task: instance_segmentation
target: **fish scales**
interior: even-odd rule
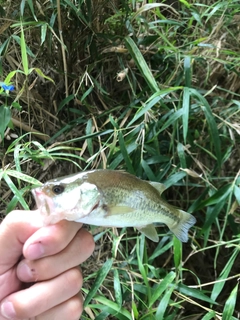
[[[169,204],[164,202],[164,207],[159,200],[159,192],[148,183],[134,176],[121,172],[116,173],[114,181],[107,181],[108,176],[112,177],[110,171],[105,175],[104,173],[100,172],[94,172],[88,175],[88,180],[90,183],[94,183],[101,189],[106,188],[105,195],[106,193],[106,199],[116,204],[116,199],[121,198],[122,202],[137,208],[136,202],[137,198],[139,201],[137,204],[142,206],[142,209],[146,208],[146,211],[153,210],[158,212],[161,211],[161,213],[178,222],[181,219],[172,213],[173,208],[171,205],[171,209],[168,208]],[[122,181],[122,174],[124,174],[125,184],[121,183]],[[100,178],[99,182],[94,179]],[[133,186],[133,181],[137,183]],[[111,192],[106,192],[109,188]],[[106,179],[102,179],[104,174],[105,178]],[[121,189],[125,191],[120,192]],[[162,203],[164,201],[161,198]],[[145,200],[147,197],[148,201]],[[142,194],[139,193],[142,191]]]
[[[169,228],[181,241],[186,242],[188,238],[188,230],[197,220],[190,214],[172,206],[161,198],[161,194],[164,188],[160,183],[145,181],[125,172],[109,170],[92,170],[49,181],[42,186],[33,190],[37,205],[45,220],[46,224],[51,223],[55,223],[63,219],[71,220],[84,223],[96,225],[118,227],[135,227],[142,232],[153,241],[158,241],[158,237],[155,229],[152,223],[156,222],[165,223]]]

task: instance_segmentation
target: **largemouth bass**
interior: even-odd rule
[[[169,204],[160,197],[165,188],[162,184],[155,182],[144,181],[128,173],[119,171],[109,170],[92,170],[48,181],[40,187],[36,188],[32,190],[37,206],[43,216],[45,225],[52,224],[64,219],[98,226],[115,227],[135,227],[153,241],[157,242],[159,239],[155,228],[152,223],[165,223],[180,241],[187,242],[188,238],[188,229],[194,225],[196,221],[195,217],[186,212],[176,208]]]

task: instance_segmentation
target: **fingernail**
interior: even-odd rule
[[[12,302],[6,302],[8,301],[4,302],[3,302],[1,306],[1,312],[2,316],[3,316],[7,319],[15,319],[16,315],[16,313],[13,305]]]
[[[28,265],[24,262],[20,262],[17,269],[17,274],[19,279],[24,282],[31,281],[34,279],[32,278],[36,278],[36,275],[34,275],[34,269],[30,269]]]
[[[27,259],[32,260],[38,259],[42,257],[43,256],[45,252],[44,247],[41,243],[33,243],[35,244],[31,244],[27,249]]]

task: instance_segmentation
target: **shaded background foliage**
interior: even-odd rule
[[[237,305],[237,279],[239,275],[238,239],[239,227],[239,109],[240,105],[239,92],[239,1],[172,2],[82,1],[65,0],[40,2],[30,1],[1,1],[0,6],[1,19],[0,38],[0,73],[2,82],[14,70],[11,79],[15,86],[15,91],[8,94],[1,90],[1,104],[11,110],[12,121],[6,123],[0,118],[0,125],[5,133],[1,143],[1,158],[2,164],[1,179],[1,210],[2,216],[15,207],[33,207],[28,185],[14,178],[14,174],[6,169],[22,172],[43,182],[51,178],[91,168],[124,169],[144,179],[163,182],[167,188],[164,196],[172,204],[194,214],[198,221],[197,226],[190,231],[190,242],[182,247],[165,229],[159,228],[162,239],[157,247],[140,237],[136,242],[136,233],[132,230],[113,230],[91,229],[99,245],[94,257],[83,268],[86,279],[86,296],[96,299],[86,309],[83,319],[185,319],[238,319],[240,314]],[[117,260],[113,267],[108,261],[111,256]],[[122,295],[118,297],[116,288],[119,284]],[[166,279],[166,287],[161,287],[161,279]],[[12,177],[11,184],[5,175]],[[154,291],[160,295],[155,300]],[[101,272],[96,276],[97,270],[101,267]]]

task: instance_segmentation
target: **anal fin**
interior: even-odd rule
[[[149,225],[141,227],[136,227],[139,231],[145,235],[146,237],[155,242],[158,242],[159,240],[159,238],[157,232],[155,228],[152,224]]]

